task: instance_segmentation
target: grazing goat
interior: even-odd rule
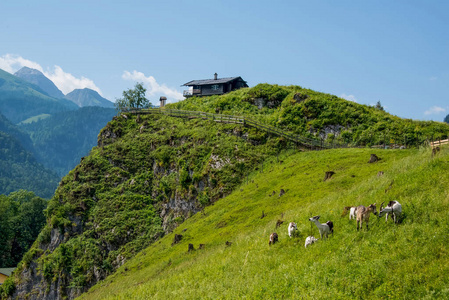
[[[290,238],[291,238],[294,233],[297,229],[297,224],[293,222],[290,222],[288,228],[288,234]]]
[[[274,228],[277,228],[281,226],[284,222],[283,220],[278,219],[276,223],[276,227]]]
[[[357,215],[357,207],[351,207],[350,209],[349,218],[350,220],[353,219],[355,220]]]
[[[342,217],[346,215],[349,210],[349,217],[350,221],[352,219],[356,219],[356,213],[357,207],[351,206],[347,206],[346,208],[345,206],[343,213],[342,212]]]
[[[318,221],[320,217],[321,216],[316,216],[308,219],[310,220],[308,221],[314,222],[317,227],[318,227],[320,234],[321,239],[323,238],[323,234],[327,239],[329,233],[332,233],[333,235],[333,224],[331,221],[327,221],[327,222],[323,224]]]
[[[397,223],[400,216],[401,216],[402,212],[402,207],[400,203],[396,201],[390,201],[387,206],[387,207],[384,208],[383,206],[384,202],[383,201],[380,207],[379,217],[382,217],[386,212],[386,223],[388,220],[388,215],[391,213],[393,216],[394,223]]]
[[[316,242],[317,241],[319,240],[317,239],[316,238],[312,236],[308,236],[305,241],[305,248],[307,248],[307,246],[312,244]]]
[[[374,213],[372,214],[377,215],[376,203],[375,203],[373,204],[372,204],[367,207],[360,205],[357,208],[357,219],[356,217],[357,225],[357,230],[359,230],[359,225],[361,230],[362,226],[363,222],[367,223],[366,224],[366,228],[368,229],[368,225],[369,221],[370,213]]]
[[[277,241],[278,243],[278,234],[276,233],[272,233],[270,236],[269,244],[271,247],[271,245],[276,243]]]

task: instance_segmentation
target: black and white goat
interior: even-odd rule
[[[387,207],[383,207],[384,202],[383,201],[380,208],[379,217],[382,217],[384,213],[385,215],[386,213],[386,223],[388,220],[388,215],[390,214],[394,215],[393,216],[394,223],[397,223],[402,213],[402,207],[400,203],[396,201],[390,201],[387,205]]]
[[[288,234],[290,238],[294,235],[294,233],[297,229],[297,224],[293,222],[290,222],[288,228]]]
[[[310,220],[308,221],[314,222],[317,227],[318,227],[320,234],[321,239],[323,239],[323,235],[327,238],[330,233],[334,234],[333,233],[333,222],[329,221],[323,224],[318,221],[320,217],[319,215],[308,219]]]

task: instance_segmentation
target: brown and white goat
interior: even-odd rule
[[[357,230],[359,230],[359,224],[361,229],[364,221],[366,223],[366,227],[368,230],[368,225],[369,221],[370,213],[373,213],[375,215],[377,215],[376,203],[372,204],[367,207],[360,205],[357,208],[357,219],[356,217],[357,225]]]
[[[314,222],[317,227],[318,227],[320,234],[321,239],[323,239],[323,235],[327,238],[330,232],[331,233],[333,234],[333,222],[329,221],[323,224],[318,221],[320,217],[319,215],[308,219],[310,220],[308,221]]]
[[[270,236],[269,243],[270,247],[273,243],[274,245],[277,241],[278,243],[278,234],[276,233],[272,233]]]
[[[380,207],[379,217],[382,217],[384,213],[385,215],[386,213],[386,223],[388,220],[388,215],[391,213],[393,216],[394,223],[397,223],[402,213],[402,207],[400,203],[396,201],[389,201],[387,207],[383,207],[384,202],[383,201]]]

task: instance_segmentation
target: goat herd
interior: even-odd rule
[[[376,202],[366,207],[362,205],[344,208],[343,215],[345,215],[349,210],[349,220],[356,219],[357,225],[357,230],[361,229],[363,224],[365,222],[367,230],[369,221],[370,213],[377,215]],[[386,214],[386,221],[388,221],[388,217],[391,213],[394,223],[397,223],[402,212],[402,207],[400,203],[396,201],[390,201],[385,208],[383,206],[384,202],[380,205],[379,218]],[[309,221],[314,222],[318,229],[320,234],[322,240],[324,235],[327,239],[329,234],[333,234],[333,221],[328,221],[325,223],[320,223],[319,221],[320,215],[309,218]],[[288,228],[288,234],[291,238],[297,229],[297,224],[293,222],[290,222]],[[278,240],[278,234],[274,231],[270,236],[269,245],[275,244]],[[308,236],[305,241],[305,247],[319,240],[312,236]]]

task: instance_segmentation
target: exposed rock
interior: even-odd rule
[[[114,130],[112,129],[110,124],[108,124],[100,133],[98,137],[97,145],[100,147],[103,147],[107,145],[111,144],[116,141],[120,137],[122,133],[120,128]]]
[[[310,97],[306,94],[296,93],[293,97],[294,100],[298,103],[300,103],[304,101],[308,98]]]

